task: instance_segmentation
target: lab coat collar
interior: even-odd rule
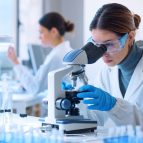
[[[135,96],[136,91],[137,91],[139,86],[142,84],[143,84],[142,81],[143,83],[143,55],[142,57],[137,65],[133,74],[129,83],[127,90],[125,94],[125,99],[128,100],[132,97],[130,96]]]
[[[123,99],[123,97],[120,89],[119,82],[119,75],[118,77],[119,73],[118,68],[117,66],[113,67],[109,67],[109,71],[112,73],[108,75],[110,75],[110,80],[112,81],[110,81],[112,89],[112,93],[114,97],[115,95],[115,97]]]
[[[140,85],[143,84],[143,56],[142,56],[134,71],[129,83],[129,84],[124,97],[124,100],[128,100],[127,101],[131,100],[131,98],[133,98]],[[111,72],[110,77],[111,81],[112,93],[114,97],[116,95],[117,98],[119,98],[123,99],[123,97],[120,89],[119,80],[119,73],[118,66],[114,66],[116,67],[109,67],[109,71]]]
[[[143,84],[143,56],[142,56],[134,71],[129,83],[129,84],[124,97],[124,101],[125,100],[129,101],[131,97],[131,96],[135,96],[139,86],[142,84]],[[110,73],[111,71],[110,77],[111,75],[110,79],[112,80],[111,83],[113,96],[117,95],[115,96],[118,98],[119,98],[123,99],[123,97],[120,89],[119,82],[119,73],[117,65],[116,67],[112,67],[112,69],[110,66]]]
[[[63,47],[70,47],[70,42],[68,41],[64,41],[52,49],[55,51],[61,49],[63,49]]]

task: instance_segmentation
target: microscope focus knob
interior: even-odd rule
[[[60,98],[56,100],[56,108],[59,110],[68,110],[72,108],[72,104],[70,100],[66,98]]]

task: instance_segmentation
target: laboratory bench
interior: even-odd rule
[[[17,114],[6,112],[0,112],[0,143],[87,143],[126,143],[142,143],[143,141],[143,131],[142,131],[140,126],[133,127],[132,125],[123,126],[106,128],[101,126],[101,127],[97,126],[97,128],[94,132],[70,134],[64,134],[62,130],[58,130],[50,127],[45,124],[46,122],[45,118],[36,117],[32,116],[28,116],[26,113],[26,109],[28,106],[32,106],[38,103],[42,102],[43,98],[44,98],[48,95],[45,94],[31,95],[24,92],[13,92],[12,95],[13,100],[12,98],[13,108],[17,109]],[[0,89],[0,95],[2,95],[1,88]]]
[[[38,104],[41,105],[43,98],[45,98],[47,96],[47,92],[46,91],[42,93],[36,94],[35,95],[28,93],[25,91],[23,89],[17,81],[12,81],[8,83],[10,87],[10,92],[5,94],[10,94],[10,95],[12,98],[12,107],[16,113],[21,114],[25,114],[27,113],[26,109],[29,107],[33,107]],[[1,103],[2,105],[1,101],[2,103],[3,97],[5,93],[4,92],[3,94],[3,89],[2,89],[4,85],[3,86],[4,82],[0,81],[0,107],[2,106]],[[33,115],[34,115],[34,113],[30,113]]]
[[[4,126],[3,127],[0,123],[0,142],[3,143],[54,143],[142,143],[143,141],[143,132],[139,129],[141,129],[139,125],[134,128],[130,125],[126,126],[114,127],[107,128],[103,127],[97,127],[97,129],[93,132],[84,133],[76,134],[65,134],[61,131],[47,127],[48,128],[46,128],[41,125],[45,122],[44,118],[35,117],[31,116],[27,116],[26,114],[12,114],[10,117],[9,124],[8,122],[4,124]]]
[[[0,131],[0,143],[2,140],[6,140],[6,142],[13,143],[14,143],[15,140],[15,143],[19,140],[23,140],[22,141],[21,143],[80,143],[84,142],[92,143],[96,141],[97,143],[101,143],[101,134],[100,136],[98,135],[97,137],[97,132],[90,133],[76,134],[65,134],[61,131],[59,131],[55,129],[53,129],[43,130],[42,124],[43,122],[43,118],[36,117],[30,116],[25,115],[27,114],[12,114],[10,118],[10,124],[5,124],[5,128],[1,126]],[[103,137],[103,133],[102,131],[102,135]],[[43,128],[45,129],[45,127]]]

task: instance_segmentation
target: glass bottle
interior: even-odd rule
[[[2,91],[3,100],[2,103],[2,107],[4,111],[4,122],[6,131],[9,131],[11,127],[10,127],[12,124],[12,120],[13,122],[12,117],[12,99],[11,88],[9,82],[10,78],[8,74],[6,73],[2,75],[2,84],[3,82]]]

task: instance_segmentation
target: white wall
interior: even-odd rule
[[[83,0],[61,0],[62,4],[61,9],[61,13],[68,19],[72,21],[75,25],[75,30],[73,34],[71,35],[67,35],[67,38],[69,38],[74,49],[75,48],[81,48],[83,45],[83,28],[84,30],[83,23],[84,22],[83,19],[84,15],[83,14]]]
[[[2,1],[2,0],[0,2],[0,11],[1,9],[0,16],[1,21],[0,24],[0,35],[7,35],[12,37],[13,39],[14,44],[16,44],[17,29],[16,25],[17,23],[16,19],[17,21],[17,15],[16,13],[17,9],[17,5],[16,0],[6,0]]]
[[[28,48],[27,44],[32,43],[39,44],[40,42],[39,38],[39,34],[38,21],[39,19],[42,15],[42,4],[43,4],[41,0],[20,0],[19,3],[19,19],[21,24],[19,28],[19,55],[21,60],[27,60],[29,58],[28,51],[27,47]]]

